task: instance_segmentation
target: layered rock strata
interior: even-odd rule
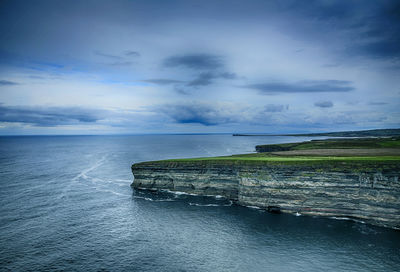
[[[333,217],[344,217],[363,221],[371,224],[400,229],[400,183],[399,179],[400,167],[397,161],[381,162],[335,162],[331,161],[315,162],[262,162],[228,161],[159,161],[140,163],[132,165],[132,171],[134,175],[133,187],[140,189],[165,189],[205,195],[220,195],[235,201],[240,205],[255,206],[275,211]]]

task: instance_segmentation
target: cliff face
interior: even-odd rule
[[[239,181],[238,169],[231,167],[224,167],[220,165],[210,165],[195,163],[181,163],[173,162],[169,163],[155,162],[135,164],[131,167],[134,175],[134,181],[132,185],[134,188],[147,189],[166,189],[174,191],[179,191],[204,195],[220,195],[233,200],[238,200],[238,179]]]
[[[342,163],[338,162],[326,164],[265,163],[211,162],[198,161],[176,162],[161,161],[135,164],[131,168],[135,178],[132,187],[143,189],[165,189],[205,195],[220,195],[236,201],[239,205],[256,206],[272,210],[307,215],[313,215],[335,217],[345,217],[364,221],[372,224],[394,228],[400,228],[400,194],[399,167],[396,162],[388,163]]]

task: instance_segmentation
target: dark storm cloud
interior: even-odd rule
[[[12,81],[4,80],[0,80],[0,86],[7,86],[14,85],[18,85],[18,83]]]
[[[210,72],[203,72],[205,73],[200,73],[196,78],[188,82],[187,86],[196,87],[209,85],[213,83],[215,79],[223,79],[232,80],[237,78],[236,74],[235,73],[225,72],[220,73]]]
[[[316,81],[303,81],[295,83],[283,83],[281,82],[271,83],[251,84],[243,86],[243,87],[257,90],[263,94],[291,93],[308,93],[331,92],[348,92],[354,90],[354,86],[353,88],[350,81],[336,80],[320,80]]]
[[[356,47],[352,47],[348,50],[349,54],[354,54],[363,56],[367,56],[375,58],[392,59],[393,57],[400,58],[400,38],[396,37],[392,37],[394,38],[390,38],[373,42],[368,42],[360,45]],[[396,35],[400,35],[400,32]]]
[[[203,72],[193,79],[188,81],[171,79],[165,79],[161,78],[157,79],[150,79],[142,80],[142,82],[146,82],[159,85],[167,85],[176,84],[176,89],[180,91],[177,92],[182,92],[182,88],[182,84],[187,87],[195,87],[206,86],[211,84],[214,83],[214,80],[219,78],[224,79],[233,80],[231,79],[236,79],[237,77],[235,73],[224,72],[220,73],[210,72]],[[188,93],[184,91],[183,91],[184,93]]]
[[[354,46],[349,46],[349,53],[352,53],[364,56],[368,56],[373,58],[394,59],[400,57],[400,1],[382,1],[382,3],[376,7],[376,13],[368,14],[364,17],[359,28],[361,41],[354,41]]]
[[[316,102],[315,101],[314,106],[322,108],[329,108],[333,107],[333,102],[329,101],[318,101],[320,102]]]
[[[307,16],[311,19],[315,18],[321,22],[321,24],[316,24],[315,28],[325,28],[327,34],[334,32],[330,28],[334,27],[334,31],[338,34],[348,33],[348,40],[344,40],[343,51],[348,57],[360,56],[370,58],[395,59],[400,57],[400,2],[395,0],[386,0],[382,1],[313,1],[311,5],[304,5],[298,9],[304,11],[303,15]]]
[[[189,86],[204,86],[212,84],[213,80],[214,78],[215,80],[215,76],[213,73],[209,72],[205,73],[201,73],[198,77],[193,80],[192,80],[186,85]]]
[[[104,111],[98,110],[75,107],[20,107],[22,106],[9,107],[0,105],[0,122],[23,123],[45,127],[51,127],[61,125],[66,125],[84,123],[94,123],[104,118]]]
[[[189,123],[196,124],[200,124],[208,126],[223,124],[227,123],[234,122],[234,118],[229,114],[224,112],[224,110],[220,107],[207,104],[190,103],[188,104],[170,104],[159,106],[156,111],[166,115],[171,118],[174,122],[184,124]]]
[[[160,31],[160,26],[175,20],[182,24],[182,28],[186,27],[185,22],[196,19],[211,32],[223,22],[227,25],[231,22],[256,22],[260,25],[271,25],[283,32],[287,32],[301,39],[323,44],[326,49],[330,45],[329,41],[335,41],[335,53],[340,52],[348,57],[357,56],[387,58],[399,57],[400,25],[400,2],[396,0],[366,1],[354,0],[323,1],[311,0],[306,2],[289,0],[271,1],[256,0],[252,1],[170,1],[166,3],[160,1],[35,1],[4,1],[0,10],[0,31],[4,33],[1,48],[7,51],[23,41],[26,48],[14,49],[22,54],[36,53],[41,48],[46,54],[58,55],[59,51],[70,54],[79,49],[75,44],[85,44],[83,38],[90,38],[97,34],[92,28],[103,23],[139,29],[145,34],[152,30]],[[194,69],[207,69],[220,64],[220,59],[208,54],[191,54],[170,57],[164,62],[168,67],[179,66]],[[140,56],[136,50],[126,51],[125,56]],[[111,38],[117,42],[121,34],[116,32],[115,37],[104,36],[105,39]],[[15,20],[15,18],[24,18],[24,20]],[[240,33],[244,29],[236,29]],[[214,41],[209,40],[211,46]]]
[[[177,67],[188,68],[196,70],[211,70],[223,67],[222,57],[208,54],[189,54],[185,55],[173,56],[169,57],[164,60],[163,65],[166,67]]]
[[[177,80],[171,79],[146,79],[148,80],[143,80],[141,81],[145,82],[161,85],[167,85],[172,84],[183,83],[184,81]]]

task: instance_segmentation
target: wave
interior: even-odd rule
[[[133,198],[147,200],[145,201],[160,202],[172,202],[176,200],[172,199],[155,199],[147,197],[135,196],[133,196]]]
[[[257,206],[253,206],[249,205],[250,206],[244,206],[251,209],[254,209],[261,210],[261,208]]]
[[[344,217],[337,217],[333,216],[328,218],[339,220],[352,221],[359,223],[364,224],[365,224],[365,222],[361,220],[352,218]]]
[[[213,207],[222,206],[224,205],[214,204],[205,204],[193,203],[189,203],[189,205],[194,206],[209,207]]]
[[[159,191],[164,192],[165,192],[176,195],[177,196],[184,195],[195,196],[199,196],[199,194],[190,193],[179,191],[173,191],[166,189],[162,189]]]
[[[104,189],[94,188],[98,191],[102,192],[111,193],[115,195],[129,197],[131,196],[129,194],[125,194],[121,193],[111,190]]]
[[[189,205],[193,206],[208,207],[227,207],[232,206],[233,202],[231,200],[229,204],[214,204],[216,203],[205,204],[195,203],[189,202]]]

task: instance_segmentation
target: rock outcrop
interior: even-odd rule
[[[400,229],[400,183],[399,179],[400,167],[397,161],[373,162],[366,161],[350,162],[337,161],[309,162],[276,162],[214,161],[190,161],[164,161],[140,163],[132,165],[132,171],[134,175],[133,187],[140,189],[165,189],[205,195],[220,195],[233,200],[240,205],[260,207],[275,212],[299,213],[303,215],[312,215],[334,217],[344,217],[357,220],[376,225]]]

